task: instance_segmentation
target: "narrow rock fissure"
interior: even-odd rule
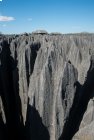
[[[64,127],[61,137],[60,136],[59,140],[72,140],[72,139],[75,134],[79,129],[80,124],[83,118],[83,116],[86,111],[89,100],[92,98],[92,94],[94,90],[94,84],[93,86],[94,80],[94,68],[92,63],[93,63],[91,60],[91,65],[87,75],[87,78],[84,84],[85,85],[80,85],[80,83],[79,82],[75,83],[75,86],[77,86],[73,104],[71,109],[70,112],[69,117],[68,117],[64,126]]]

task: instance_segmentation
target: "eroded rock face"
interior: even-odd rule
[[[93,126],[94,118],[93,99],[94,85],[93,87],[94,79],[94,34],[80,34],[70,35],[52,34],[48,34],[34,33],[32,34],[17,35],[5,36],[0,36],[0,140],[6,139],[6,138],[10,140],[14,139],[35,140],[41,139],[42,140],[72,140],[70,139],[79,140],[85,140],[86,133],[89,140],[93,140]]]

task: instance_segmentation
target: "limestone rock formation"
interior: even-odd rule
[[[47,31],[43,30],[35,30],[37,31],[33,31],[32,34],[40,34],[45,35],[43,34],[48,34]]]
[[[0,140],[15,140],[19,139],[28,140],[77,140],[93,140],[94,120],[94,81],[94,34],[83,33],[79,34],[70,34],[66,35],[58,34],[49,34],[45,31],[39,32],[40,31],[30,34],[26,33],[22,35],[0,35]]]

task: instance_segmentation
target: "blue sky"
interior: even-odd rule
[[[40,29],[44,29],[48,31],[49,32],[57,32],[66,33],[85,32],[94,32],[94,0],[0,0],[0,31],[4,33],[19,33],[28,32],[30,33],[35,30]]]

